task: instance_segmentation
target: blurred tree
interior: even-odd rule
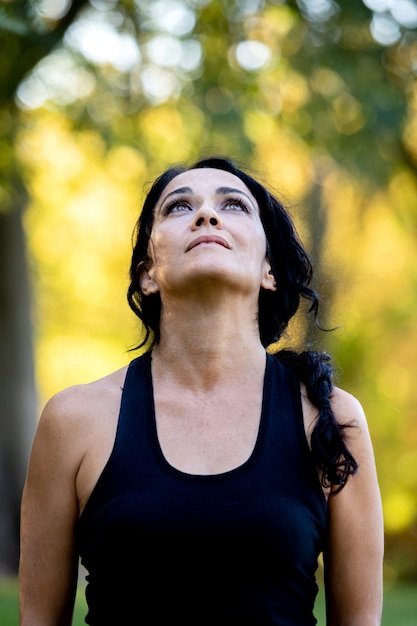
[[[0,54],[2,60],[0,66],[0,261],[1,265],[0,292],[0,343],[2,347],[0,360],[0,572],[16,571],[18,559],[18,539],[20,496],[24,480],[29,450],[36,422],[37,406],[33,369],[30,294],[27,271],[26,248],[22,224],[22,216],[27,204],[27,195],[18,163],[14,155],[14,150],[19,114],[15,101],[16,90],[21,81],[36,65],[38,61],[49,53],[73,19],[79,8],[85,2],[74,1],[63,18],[50,28],[45,29],[33,5],[19,0],[9,3],[4,3],[0,9]]]
[[[383,256],[412,258],[410,240],[404,232],[415,233],[416,116],[415,73],[417,10],[416,0],[317,0],[184,0],[98,0],[82,1],[34,0],[25,3],[16,1],[5,4],[0,13],[2,56],[0,110],[0,190],[4,215],[18,224],[28,191],[33,208],[28,221],[29,232],[37,233],[36,215],[56,213],[70,225],[83,215],[83,229],[88,211],[74,211],[69,194],[83,207],[94,183],[107,193],[95,197],[102,210],[100,219],[111,220],[104,197],[117,199],[119,208],[129,203],[119,190],[143,181],[173,161],[188,160],[207,152],[227,153],[246,164],[252,162],[259,173],[305,208],[297,216],[320,270],[324,296],[354,321],[364,317],[348,335],[327,340],[345,369],[343,378],[378,414],[377,434],[386,449],[393,428],[390,407],[381,393],[381,378],[369,375],[384,357],[384,348],[370,350],[364,341],[363,325],[380,316],[380,330],[391,315],[411,327],[412,297],[401,305],[381,293],[383,278],[378,273]],[[61,299],[51,307],[41,280],[36,281],[40,314],[39,341],[61,347],[59,325],[72,323],[61,314],[72,297],[79,307],[71,322],[90,317],[83,305],[97,286],[99,268],[81,283],[75,264],[66,263],[66,274],[58,260],[59,252],[68,260],[71,248],[61,237],[50,254],[43,253],[42,236],[34,237],[29,250],[38,265],[48,269]],[[17,317],[16,310],[28,311],[27,295],[23,304],[9,294],[8,317],[1,326],[11,341],[12,354],[20,354],[17,341],[24,342],[24,363],[29,364],[29,316]],[[5,351],[5,374],[1,381],[17,407],[21,400],[18,390],[34,388],[30,370],[23,385],[20,371]],[[23,239],[11,246],[21,261],[4,260],[8,281],[21,299],[25,291]],[[0,416],[5,441],[16,441],[11,424],[28,423],[28,413],[15,408],[15,417],[2,408]],[[412,483],[402,490],[403,530],[417,510],[411,499]],[[398,512],[399,488],[394,471],[382,474],[393,495],[393,511]],[[348,303],[344,280],[368,272],[370,278],[362,288],[352,288]],[[391,232],[391,245],[382,249],[374,235],[372,253],[366,248],[374,230],[384,237]],[[406,271],[407,261],[398,262],[388,277],[400,296],[397,272]],[[69,146],[82,166],[72,169],[61,153]],[[127,173],[118,188],[116,160],[123,159]],[[107,332],[102,325],[84,324],[85,335]],[[388,358],[384,377],[388,381],[395,367]],[[3,515],[16,520],[16,502]],[[416,282],[415,272],[401,288],[406,289]],[[329,277],[343,267],[339,283]],[[363,302],[372,285],[372,303]],[[54,194],[54,189],[67,189],[68,196]],[[102,284],[102,293],[109,298],[109,287]],[[402,463],[410,469],[414,457]],[[12,335],[15,319],[21,324]],[[100,308],[104,318],[110,311]]]

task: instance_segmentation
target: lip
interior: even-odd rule
[[[198,237],[194,240],[187,246],[186,251],[187,252],[201,244],[210,243],[214,243],[222,246],[230,250],[230,245],[226,240],[219,236],[215,235],[206,235]]]

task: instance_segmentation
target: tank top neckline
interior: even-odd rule
[[[263,449],[265,442],[265,436],[270,406],[270,396],[267,392],[271,377],[271,372],[273,357],[267,352],[266,357],[261,407],[261,413],[259,421],[258,430],[254,446],[248,458],[242,463],[235,467],[220,473],[208,474],[189,473],[181,470],[172,465],[166,458],[160,444],[157,429],[151,364],[153,355],[149,352],[147,365],[146,369],[149,382],[148,407],[149,411],[148,428],[148,435],[152,450],[156,461],[163,470],[172,476],[186,481],[203,482],[212,482],[230,479],[247,471],[253,466]]]

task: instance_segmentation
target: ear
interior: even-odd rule
[[[138,267],[138,271],[140,275],[139,280],[140,285],[142,293],[146,296],[154,294],[159,292],[159,287],[157,282],[155,278],[155,269],[153,265],[146,270],[143,263]]]
[[[277,287],[275,278],[272,271],[271,266],[268,260],[269,259],[265,259],[261,284],[261,288],[272,291],[276,291]]]

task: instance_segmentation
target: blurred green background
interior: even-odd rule
[[[125,301],[132,229],[148,182],[166,166],[214,153],[230,155],[273,189],[289,207],[317,268],[316,286],[323,298],[322,323],[337,330],[320,334],[296,319],[281,344],[299,346],[305,341],[332,352],[338,372],[338,384],[358,397],[366,410],[374,443],[384,507],[386,531],[385,582],[388,596],[400,583],[417,590],[417,245],[417,4],[415,0],[144,0],[3,0],[0,5],[0,386],[0,575],[13,577],[17,570],[20,496],[32,437],[40,410],[49,396],[66,386],[95,379],[127,363],[140,330]]]

